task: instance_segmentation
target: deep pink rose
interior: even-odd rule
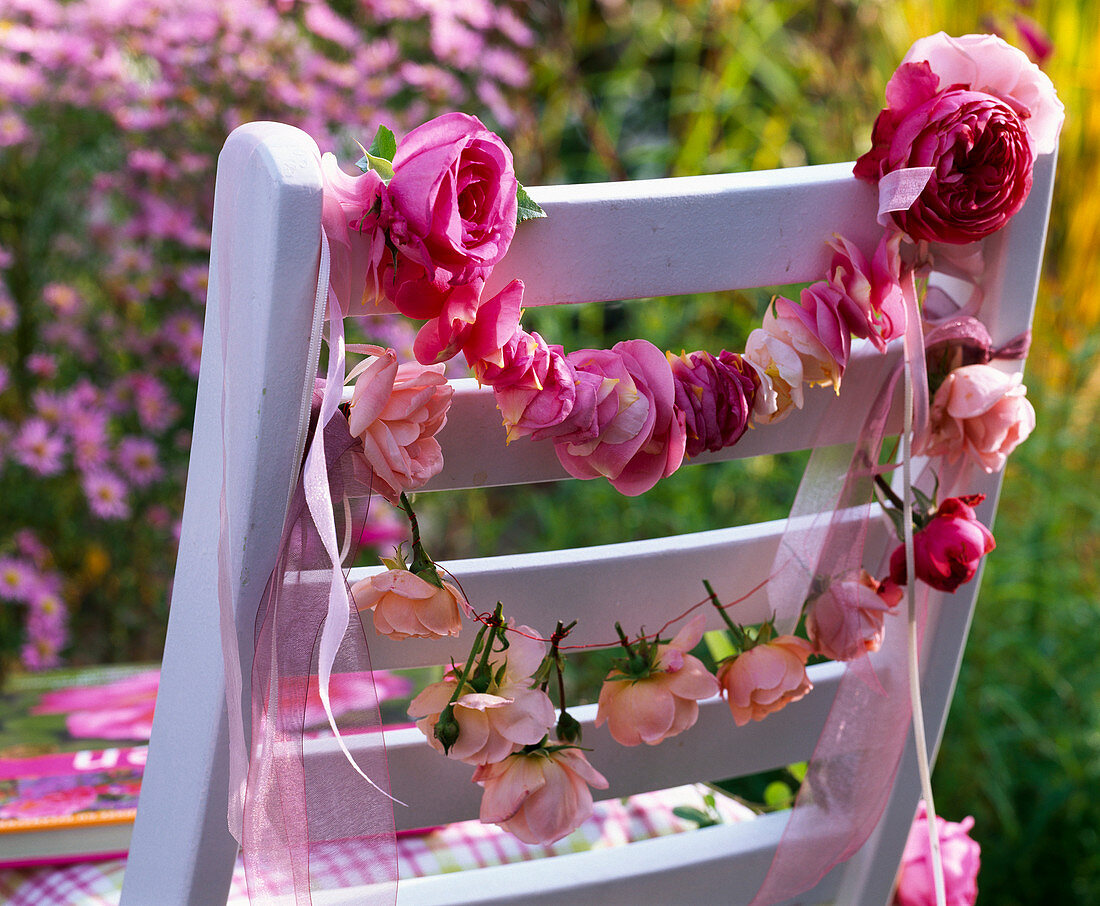
[[[884,636],[884,622],[886,614],[901,600],[902,594],[900,587],[888,579],[881,586],[866,570],[860,570],[858,577],[834,581],[810,604],[806,618],[807,633],[817,653],[833,660],[848,661],[866,653],[879,650]]]
[[[768,715],[805,696],[813,687],[806,673],[805,662],[814,650],[808,641],[792,635],[781,635],[766,643],[757,645],[722,662],[717,675],[717,679],[737,726],[743,726],[754,720],[761,720]]]
[[[901,233],[889,230],[882,238],[870,262],[859,248],[839,234],[828,242],[833,252],[828,271],[828,283],[841,295],[838,310],[854,336],[870,339],[881,350],[885,349],[886,343],[904,334],[906,319],[900,278],[902,266],[900,251]]]
[[[1021,115],[1032,142],[1034,155],[1053,152],[1064,118],[1064,106],[1058,99],[1052,81],[1023,52],[994,35],[967,35],[956,38],[940,32],[917,40],[904,57],[903,63],[927,61],[942,87],[961,85],[973,91],[986,92],[999,98]],[[1018,26],[1023,17],[1016,17]]]
[[[950,460],[957,460],[965,455],[988,472],[998,471],[1004,467],[1007,457],[1035,428],[1036,417],[1019,375],[1008,375],[989,365],[973,364],[952,370],[936,392],[930,411],[929,434],[919,447],[919,453],[932,456],[944,456]]]
[[[322,226],[329,243],[331,267],[330,283],[343,315],[354,314],[375,304],[382,296],[381,272],[384,260],[388,257],[385,236],[380,220],[382,200],[386,187],[378,173],[372,171],[350,176],[340,168],[334,155],[326,152],[321,161],[323,184]]]
[[[936,815],[936,822],[939,834],[946,900],[947,906],[973,906],[978,895],[977,878],[980,868],[980,845],[968,835],[975,821],[971,816],[958,823],[949,822]],[[926,806],[922,801],[904,848],[894,906],[935,906],[936,901]]]
[[[442,450],[434,436],[445,423],[453,391],[443,375],[443,366],[425,366],[414,363],[398,365],[395,350],[375,347],[376,355],[363,360],[348,376],[355,381],[348,419],[349,433],[362,441],[364,457],[376,476],[373,489],[395,503],[401,492],[420,487],[443,468]]]
[[[995,540],[988,528],[977,519],[974,509],[985,497],[981,494],[944,500],[929,523],[914,534],[915,566],[917,578],[938,590],[951,592],[972,579],[983,556],[995,548]],[[899,585],[906,585],[907,577],[904,545],[900,545],[892,554],[890,560],[890,578]]]
[[[482,822],[496,824],[525,843],[534,844],[552,843],[566,836],[580,826],[593,812],[593,799],[588,786],[604,789],[608,786],[607,780],[591,766],[580,749],[571,747],[559,749],[545,748],[528,753],[516,753],[497,763],[480,765],[472,778],[485,788],[479,816]]]
[[[488,269],[505,255],[516,228],[517,186],[511,154],[504,142],[473,116],[452,111],[415,128],[399,143],[393,162],[394,174],[388,185],[385,204],[391,239],[399,250],[424,267],[433,280],[439,267],[448,272],[450,283],[467,282],[470,271]]]
[[[648,341],[638,339],[620,342],[611,350],[580,350],[569,354],[566,358],[577,374],[577,402],[568,420],[576,429],[553,440],[559,460],[569,474],[584,479],[606,477],[617,490],[628,496],[637,496],[677,470],[682,462],[686,441],[684,414],[675,409],[675,389],[671,368],[664,354]]]
[[[689,653],[702,639],[705,619],[700,615],[685,625],[673,639],[657,647],[655,669],[649,676],[628,680],[620,670],[612,670],[601,687],[595,724],[597,728],[606,722],[611,736],[624,746],[655,745],[690,728],[698,718],[698,701],[715,696],[719,690],[717,682],[700,661]]]
[[[879,115],[873,128],[872,149],[858,159],[853,173],[859,178],[876,183],[887,172],[913,167],[936,168],[921,194],[908,210],[891,213],[894,223],[913,239],[961,244],[976,241],[1001,228],[1024,203],[1031,188],[1033,156],[1027,131],[1017,112],[993,95],[949,86],[940,92],[940,81],[925,62],[901,64],[891,79],[886,94],[888,105]]]
[[[675,398],[677,409],[684,414],[687,435],[685,454],[690,459],[705,451],[716,451],[735,443],[747,429],[760,379],[756,370],[739,355],[723,350],[717,358],[705,350],[668,357],[675,382]]]
[[[508,442],[530,434],[535,440],[552,437],[563,430],[563,424],[573,409],[576,399],[575,375],[560,346],[548,346],[540,335],[518,329],[502,350],[502,364],[498,366],[483,361],[473,369],[479,381],[493,387],[496,402],[506,428]]]

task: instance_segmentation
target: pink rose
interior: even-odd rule
[[[884,350],[887,342],[904,334],[906,319],[900,278],[902,266],[900,251],[901,233],[889,230],[880,241],[872,259],[868,261],[859,248],[839,234],[827,243],[834,251],[828,270],[828,282],[842,297],[838,309],[853,335],[870,339],[880,350]]]
[[[519,632],[510,634],[509,647],[504,651],[494,651],[490,657],[493,679],[484,693],[467,686],[455,701],[453,714],[459,729],[458,735],[447,756],[472,765],[498,762],[525,746],[536,744],[548,734],[556,723],[556,712],[548,695],[533,683],[532,677],[546,653],[546,644],[526,636],[534,633],[529,627],[521,626]],[[430,744],[440,752],[444,751],[443,744],[434,736],[434,728],[442,712],[450,702],[459,678],[452,672],[442,681],[429,685],[410,704],[408,712]]]
[[[1034,155],[1053,152],[1064,119],[1064,105],[1059,101],[1050,78],[1028,59],[1026,54],[994,35],[967,35],[955,38],[940,32],[916,41],[903,59],[903,63],[927,62],[943,87],[962,85],[973,91],[985,92],[999,98],[1020,114],[1031,140]]]
[[[951,592],[972,579],[983,556],[995,548],[995,540],[990,530],[979,521],[973,508],[985,498],[983,494],[947,499],[939,505],[933,518],[922,528],[914,534],[915,568],[917,578],[938,590]],[[907,574],[904,544],[900,545],[892,554],[890,560],[890,578],[899,585],[907,584]]]
[[[861,570],[857,579],[835,580],[810,604],[806,619],[806,629],[817,653],[833,660],[847,661],[869,652],[877,651],[883,641],[885,616],[902,598],[902,589],[888,579],[882,586],[866,570]]]
[[[888,172],[911,167],[934,167],[934,171],[920,196],[908,210],[891,213],[894,223],[913,239],[961,244],[976,241],[1001,228],[1024,203],[1031,188],[1033,159],[1028,132],[1015,109],[990,94],[951,87],[941,91],[939,80],[926,62],[903,63],[890,80],[886,94],[888,105],[879,115],[873,128],[872,149],[858,159],[853,173],[859,178],[875,183]]]
[[[690,459],[705,451],[716,451],[734,444],[747,429],[760,379],[756,370],[739,355],[723,350],[718,357],[704,351],[682,354],[678,357],[667,355],[674,376],[676,407],[685,417],[686,441],[685,454]]]
[[[454,111],[436,118],[412,130],[399,144],[393,160],[394,174],[389,183],[385,203],[391,238],[398,249],[425,268],[433,280],[438,267],[448,272],[451,283],[468,282],[471,272],[482,271],[497,263],[507,251],[516,227],[518,186],[509,149],[499,137],[487,129],[476,117]]]
[[[595,726],[599,727],[606,722],[613,738],[622,745],[633,746],[641,744],[655,745],[692,727],[698,718],[698,701],[718,694],[718,683],[700,661],[688,653],[702,638],[705,619],[701,615],[684,626],[669,643],[658,645],[653,673],[643,678],[633,680],[619,670],[612,670],[601,687]]]
[[[386,187],[378,173],[372,171],[352,176],[343,172],[333,154],[326,152],[321,161],[323,184],[322,225],[330,247],[330,284],[339,303],[341,314],[348,315],[375,304],[382,296],[381,269],[387,254],[385,234],[380,223],[382,200]]]
[[[977,878],[980,867],[980,845],[968,835],[975,821],[971,816],[958,823],[948,822],[936,815],[936,823],[939,836],[947,906],[973,906],[977,898]],[[926,806],[921,802],[904,849],[894,904],[898,906],[935,906],[936,901]]]
[[[459,635],[462,627],[461,610],[470,608],[460,590],[446,581],[439,587],[406,569],[390,569],[359,581],[352,586],[351,592],[356,608],[360,611],[373,610],[374,627],[378,633],[398,640],[410,638],[440,638]]]
[[[805,662],[813,650],[809,642],[792,635],[784,635],[753,647],[723,662],[716,677],[737,726],[744,726],[751,720],[760,720],[790,703],[799,700],[813,688],[806,673]]]
[[[582,480],[605,476],[620,493],[634,497],[650,489],[657,481],[675,472],[682,462],[686,441],[684,415],[675,409],[675,389],[671,368],[663,353],[646,340],[621,341],[611,350],[580,350],[569,354],[566,358],[577,374],[577,402],[567,421],[574,430],[553,439],[559,460],[568,473]]]
[[[492,386],[498,408],[501,413],[509,442],[517,438],[530,435],[536,440],[553,436],[569,427],[561,427],[573,409],[577,395],[574,372],[560,346],[548,346],[540,335],[518,329],[501,350],[502,358],[499,366],[484,361],[475,366],[474,372],[480,382]]]
[[[374,489],[395,504],[401,492],[422,486],[442,469],[443,460],[441,448],[434,436],[445,423],[453,391],[443,375],[444,365],[427,366],[411,363],[398,365],[395,350],[370,347],[376,355],[363,359],[348,376],[355,381],[348,419],[349,432],[363,442],[363,455],[375,474]]]
[[[547,747],[528,753],[516,753],[498,763],[478,766],[472,779],[485,787],[479,818],[482,822],[496,824],[527,844],[552,843],[566,836],[580,826],[593,812],[593,799],[588,786],[604,789],[608,786],[607,780],[589,764],[583,752],[576,748]]]
[[[931,406],[928,435],[920,445],[919,452],[931,456],[942,456],[954,461],[965,455],[989,473],[1002,470],[1008,455],[1029,436],[1036,423],[1035,411],[1026,397],[1026,389],[1018,374],[1008,375],[987,364],[974,364],[951,370],[937,391]]]

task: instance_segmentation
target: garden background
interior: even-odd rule
[[[524,184],[684,175],[853,160],[864,150],[890,74],[914,38],[933,32],[997,31],[1041,61],[1068,108],[1028,384],[1039,418],[1038,429],[1010,460],[996,537],[935,780],[940,811],[953,820],[972,813],[983,850],[982,899],[989,903],[1100,902],[1100,665],[1093,640],[1100,634],[1100,488],[1092,458],[1100,447],[1100,197],[1092,192],[1100,143],[1100,9],[1089,0],[955,3],[944,0],[528,0],[239,0],[193,4],[187,0],[0,0],[0,661],[7,669],[159,659],[167,612],[198,367],[215,158],[227,133],[241,122],[266,118],[296,123],[349,163],[381,122],[400,132],[447,108],[475,112],[510,142]],[[752,519],[783,514],[800,464],[797,457],[730,463],[718,484],[704,469],[685,469],[648,496],[628,501],[593,483],[539,489],[505,522],[492,492],[462,495],[446,512],[424,495],[424,519],[438,557],[518,548],[538,533],[555,545],[604,541],[603,526],[574,519],[579,506],[598,506],[635,538],[710,526],[708,519]],[[723,343],[741,349],[768,296],[741,294],[589,313],[541,312],[535,327],[575,348],[643,334],[676,350]],[[366,540],[385,546],[404,535],[396,516],[379,514]],[[370,327],[372,337],[401,347],[412,339],[407,327],[387,321]]]

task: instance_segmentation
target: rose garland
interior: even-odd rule
[[[840,386],[854,339],[867,339],[881,351],[906,332],[908,295],[933,268],[974,274],[972,244],[1004,226],[1028,198],[1035,155],[1053,152],[1063,113],[1050,81],[1020,52],[994,37],[937,35],[915,43],[891,79],[868,152],[857,161],[854,175],[879,186],[884,236],[870,256],[840,235],[827,240],[833,254],[825,277],[802,291],[798,301],[777,297],[742,352],[664,354],[646,340],[627,340],[608,350],[565,351],[519,325],[524,285],[516,279],[490,299],[482,299],[487,277],[506,252],[518,223],[544,215],[518,183],[508,147],[475,118],[454,112],[417,127],[399,144],[381,128],[352,178],[325,154],[324,228],[332,251],[331,286],[342,315],[371,312],[384,300],[422,324],[413,347],[418,362],[398,364],[393,350],[359,346],[367,356],[347,377],[355,386],[343,411],[377,491],[406,510],[413,529],[412,556],[383,560],[386,569],[350,589],[358,610],[372,612],[376,631],[394,638],[458,635],[464,615],[481,623],[468,659],[415,698],[409,711],[433,747],[475,767],[474,779],[485,787],[481,816],[530,843],[556,840],[575,829],[592,811],[590,788],[607,782],[587,761],[561,692],[562,642],[570,629],[561,624],[548,639],[495,613],[476,616],[458,584],[445,581],[424,549],[407,495],[442,469],[442,452],[434,436],[445,422],[451,394],[441,363],[461,352],[481,384],[492,387],[509,439],[551,440],[564,470],[576,478],[606,477],[622,494],[640,495],[691,457],[735,444],[749,425],[775,422],[803,405],[803,384]],[[995,539],[974,513],[982,495],[903,500],[878,476],[882,504],[904,537],[910,510],[912,541],[892,552],[888,575],[878,580],[865,571],[816,579],[802,606],[807,638],[777,632],[773,621],[750,627],[735,624],[708,584],[705,590],[728,626],[735,650],[712,676],[690,652],[701,639],[704,620],[697,614],[669,640],[617,632],[624,652],[602,687],[596,720],[622,745],[656,744],[693,726],[700,700],[722,693],[738,726],[762,718],[811,691],[805,665],[811,654],[848,662],[880,649],[886,615],[898,607],[911,576],[948,593],[972,578]],[[1023,385],[987,364],[994,357],[1023,357],[1026,339],[997,350],[969,308],[937,317],[930,291],[923,312],[932,400],[927,425],[917,435],[916,452],[996,471],[1035,425]],[[556,677],[558,709],[548,694]]]

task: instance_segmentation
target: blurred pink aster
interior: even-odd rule
[[[114,474],[106,470],[99,470],[83,475],[82,484],[90,509],[96,516],[106,519],[124,519],[130,515],[130,508],[127,500],[126,485]]]
[[[158,461],[156,444],[150,439],[138,437],[126,437],[121,440],[116,451],[116,461],[120,469],[136,487],[146,487],[162,475],[163,471]]]
[[[46,476],[58,473],[62,467],[62,458],[65,448],[64,440],[52,433],[47,422],[39,418],[32,418],[25,422],[18,432],[12,444],[12,451],[16,460],[39,475]]]

